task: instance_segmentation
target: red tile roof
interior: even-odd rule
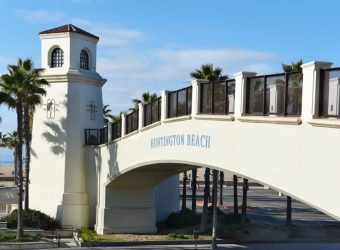
[[[68,25],[65,25],[51,29],[40,32],[39,34],[45,34],[62,33],[66,33],[70,32],[77,33],[94,38],[99,40],[99,37],[96,36],[90,33],[75,26],[71,24],[66,24]]]

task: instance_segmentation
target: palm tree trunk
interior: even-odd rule
[[[17,149],[18,145],[17,147],[17,144],[13,150],[14,164],[14,176],[15,186],[18,186],[18,164]]]
[[[222,171],[220,171],[220,183],[219,181],[220,187],[220,195],[219,204],[220,206],[223,205],[223,192],[224,176],[224,172]]]
[[[182,197],[182,206],[181,210],[183,211],[186,210],[186,188],[187,176],[187,172],[186,170],[183,174],[183,183],[182,188],[183,186]]]
[[[210,192],[210,168],[206,168],[205,171],[205,180],[204,195],[204,199],[202,215],[200,227],[200,231],[204,234],[207,230],[207,222],[208,204],[208,200]]]
[[[30,148],[31,140],[30,120],[30,117],[29,106],[27,103],[24,107],[24,120],[25,140],[25,155],[26,153],[25,162],[25,211],[29,211],[29,184],[30,180],[29,176],[30,172],[30,156],[31,146]]]
[[[196,212],[196,199],[197,183],[197,169],[193,169],[192,172],[192,181],[191,185],[192,193],[192,210],[195,214]]]
[[[291,197],[289,196],[287,196],[287,203],[286,218],[286,224],[289,229],[292,225],[292,212],[291,201]]]
[[[238,182],[238,177],[235,175],[233,175],[233,182],[234,198],[234,215],[238,215],[238,196],[237,192]]]
[[[244,178],[243,187],[243,193],[242,210],[242,229],[245,229],[246,225],[246,215],[247,203],[247,199],[248,183],[248,179]]]
[[[18,209],[17,230],[16,240],[21,240],[23,236],[23,203],[22,205],[23,197],[23,173],[22,169],[23,165],[22,158],[23,134],[22,124],[23,118],[23,111],[22,104],[20,98],[18,98],[18,102],[16,106],[17,118],[17,122],[18,144],[17,148],[18,166]]]
[[[216,243],[217,225],[217,190],[218,174],[218,170],[213,170],[213,191],[214,189],[213,196],[213,218],[212,235],[212,249],[216,249],[217,245]]]

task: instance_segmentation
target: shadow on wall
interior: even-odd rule
[[[90,148],[91,149],[85,148],[84,154],[85,152],[86,178],[87,186],[89,201],[90,225],[95,225],[97,218],[98,213],[96,213],[96,208],[99,203],[100,205],[100,198],[101,192],[100,179],[102,167],[102,162],[101,149],[100,147]]]
[[[65,130],[66,126],[66,122],[65,118],[61,118],[60,122],[56,122],[52,121],[45,122],[45,126],[49,128],[49,130],[43,133],[43,137],[51,144],[50,149],[53,154],[57,155],[64,154],[65,152],[66,133]]]
[[[110,159],[109,157],[108,164],[109,168],[109,172],[107,176],[107,180],[108,180],[117,175],[120,173],[119,168],[118,162],[117,161],[118,143],[113,143],[108,145],[109,148],[108,148]]]

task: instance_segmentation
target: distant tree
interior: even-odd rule
[[[139,108],[138,107],[138,104],[141,103],[145,104],[150,102],[156,100],[158,97],[156,93],[151,94],[148,92],[144,92],[141,97],[141,99],[133,99],[131,100],[133,104],[135,109]]]
[[[15,184],[17,185],[18,182],[17,177],[18,170],[17,161],[17,152],[18,138],[16,130],[11,133],[7,133],[7,134],[3,136],[2,147],[12,150],[13,154],[14,166],[14,170]]]

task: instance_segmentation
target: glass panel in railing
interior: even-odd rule
[[[302,99],[303,77],[302,73],[293,73],[288,75],[288,89],[287,110],[287,114],[292,115],[301,115]]]
[[[215,114],[225,114],[226,112],[225,107],[226,109],[226,82],[218,82],[214,83],[214,99],[213,97],[214,102],[213,105]]]
[[[263,94],[264,84],[264,80],[263,76],[258,78],[253,78],[249,79],[248,90],[248,97],[247,95],[248,101],[248,112],[252,114],[257,113],[263,113]]]
[[[151,103],[147,104],[144,107],[144,125],[147,126],[151,124],[152,123],[151,116]]]
[[[268,76],[266,79],[266,108],[265,113],[268,114],[284,114],[284,110],[285,88],[285,74],[281,74],[283,75],[272,76]]]
[[[227,104],[228,109],[228,113],[234,113],[235,93],[235,81],[229,81],[227,82],[228,84],[228,95],[227,99],[228,105]]]
[[[191,114],[192,110],[192,87],[188,87],[190,88],[187,88],[187,114]]]
[[[150,108],[151,106],[152,112],[151,123],[154,123],[160,120],[157,118],[159,117],[158,112],[159,108],[158,107],[159,102],[158,99],[154,101],[150,104]]]
[[[138,110],[135,111],[131,114],[132,118],[132,131],[134,131],[138,130]]]
[[[169,97],[168,104],[168,114],[169,118],[174,117],[176,117],[176,113],[177,99],[177,93],[175,92],[171,92],[170,94],[169,92],[168,99]]]
[[[182,116],[187,114],[186,111],[186,98],[187,100],[186,93],[186,89],[182,89],[184,90],[181,90],[177,92],[178,94],[178,101],[177,105],[178,111],[177,116]]]
[[[339,116],[340,114],[340,70],[334,70],[330,71],[326,70],[324,73],[323,82],[323,87],[322,114],[324,116]]]
[[[127,134],[131,132],[132,130],[132,121],[131,117],[132,118],[131,114],[130,114],[126,116],[126,132]]]
[[[121,137],[122,126],[122,124],[121,120],[117,122],[116,123],[116,138],[114,139],[119,138]]]
[[[212,84],[210,83],[205,83],[201,85],[201,101],[200,99],[201,105],[201,113],[208,113],[208,114],[212,113]]]

